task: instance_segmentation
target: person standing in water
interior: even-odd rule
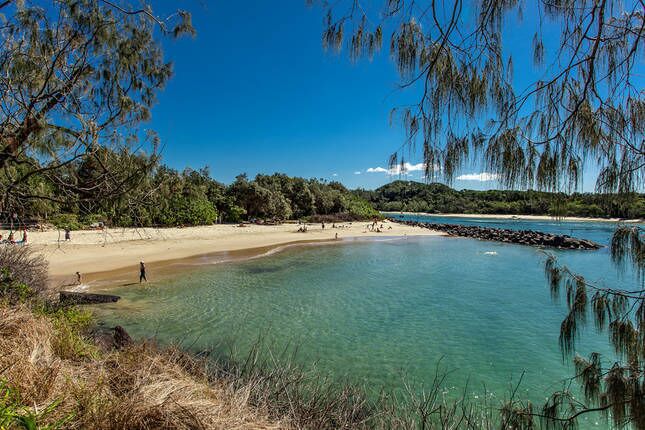
[[[145,280],[147,282],[146,274],[146,270],[145,265],[143,261],[140,261],[140,277],[139,279],[140,283]]]

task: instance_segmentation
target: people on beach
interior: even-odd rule
[[[335,240],[338,240],[338,233],[335,233]]]
[[[28,238],[27,230],[25,228],[23,231],[22,242],[22,244],[27,244]]]
[[[326,229],[325,228],[325,225],[323,221],[321,224],[322,224],[322,230]]]
[[[81,273],[77,271],[75,274],[76,274],[76,285],[81,285],[82,283],[82,277]]]
[[[139,282],[142,283],[142,281],[146,281],[147,282],[146,274],[146,270],[145,265],[143,261],[140,261],[140,273]]]
[[[66,228],[65,231],[65,241],[71,241],[71,233],[70,229]]]

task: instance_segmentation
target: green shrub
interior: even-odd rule
[[[31,252],[29,247],[14,246],[0,246],[0,283],[7,284],[6,288],[9,288],[22,294],[26,292],[24,286],[29,286],[30,290],[34,292],[43,292],[47,289],[48,269],[46,260],[40,255]]]
[[[9,429],[13,428],[31,430],[55,430],[65,428],[65,424],[72,418],[72,414],[50,423],[47,418],[61,405],[59,401],[53,402],[40,411],[36,411],[32,408],[22,404],[19,393],[8,385],[6,381],[0,379],[0,429]]]
[[[204,225],[213,224],[217,219],[217,211],[211,202],[202,198],[183,196],[177,196],[172,199],[169,210],[161,214],[160,224],[167,225]]]
[[[18,303],[23,303],[35,294],[33,290],[27,285],[12,278],[11,273],[8,268],[2,268],[0,271],[0,298],[2,298],[13,304]]]
[[[79,220],[77,214],[62,213],[64,214],[59,214],[51,218],[51,221],[54,226],[60,229],[77,230],[81,230],[83,227]]]
[[[32,303],[32,308],[35,313],[47,316],[52,322],[55,329],[55,336],[52,340],[52,348],[57,355],[62,358],[74,360],[82,360],[99,358],[99,348],[86,335],[95,323],[91,311],[74,306],[61,306],[48,302]]]
[[[382,218],[381,214],[368,202],[356,196],[352,195],[347,199],[348,207],[347,211],[354,219],[358,220],[362,220],[378,218]]]
[[[226,220],[232,222],[238,222],[242,220],[244,215],[246,214],[246,210],[243,208],[239,206],[235,205],[231,205],[228,209]]]
[[[82,215],[79,221],[79,225],[80,224],[84,227],[89,227],[94,224],[100,223],[101,222],[106,223],[107,219],[106,215],[95,213],[93,214]]]

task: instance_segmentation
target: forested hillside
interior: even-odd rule
[[[373,191],[357,189],[356,194],[373,204],[376,209],[384,211],[399,211],[441,213],[504,214],[545,215],[564,216],[645,218],[645,195],[634,193],[626,196],[606,195],[590,193],[577,193],[571,194],[530,191],[494,190],[484,191],[464,190],[458,191],[439,183],[426,184],[412,181],[394,181]]]
[[[370,204],[338,183],[315,179],[294,178],[283,174],[259,175],[252,179],[241,173],[230,186],[211,179],[208,169],[177,171],[144,156],[102,149],[95,157],[66,165],[61,176],[66,182],[63,187],[44,172],[29,175],[27,180],[13,186],[5,204],[4,218],[16,212],[19,218],[51,222],[59,227],[75,229],[99,222],[115,226],[166,226],[211,224],[215,222],[235,222],[251,219],[280,220],[325,217],[348,220],[372,218],[379,215]],[[110,183],[102,180],[107,171],[112,177]],[[109,184],[117,184],[118,188],[102,190]],[[7,186],[0,177],[0,188]]]

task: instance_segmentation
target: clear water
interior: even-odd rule
[[[518,396],[541,404],[549,392],[562,388],[564,379],[574,373],[569,359],[563,362],[558,346],[559,325],[566,313],[566,304],[552,302],[543,274],[544,254],[536,248],[459,238],[434,237],[411,238],[292,248],[271,256],[242,262],[202,266],[155,284],[111,290],[124,298],[117,304],[96,309],[105,324],[122,324],[134,337],[157,337],[161,342],[179,341],[197,351],[232,341],[241,358],[260,336],[274,353],[298,346],[296,358],[304,367],[315,365],[318,371],[338,381],[360,383],[371,389],[400,390],[404,379],[419,384],[431,384],[439,360],[443,369],[451,372],[446,381],[446,391],[458,393],[468,384],[469,394],[480,396],[486,391],[501,399],[509,393],[509,387],[524,373]],[[615,226],[604,223],[568,223],[407,217],[434,222],[473,223],[508,228],[531,229],[569,234],[607,244]],[[606,249],[598,251],[556,251],[561,261],[588,278],[609,286],[636,282],[632,274],[621,274],[612,266]],[[576,351],[583,355],[598,350],[611,360],[606,334],[597,334],[590,323]]]

